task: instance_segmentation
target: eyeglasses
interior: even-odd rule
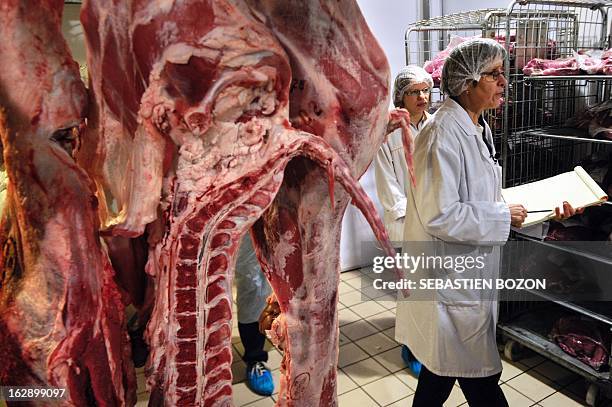
[[[493,71],[481,73],[481,77],[485,77],[488,82],[496,82],[499,80],[500,76],[504,76],[506,72],[498,70]]]
[[[410,90],[406,91],[405,90],[404,95],[413,96],[418,96],[422,93],[425,95],[429,95],[429,94],[431,90],[430,88],[424,88],[426,89]]]

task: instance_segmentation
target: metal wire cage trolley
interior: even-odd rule
[[[571,120],[587,109],[611,103],[612,75],[557,71],[555,75],[525,75],[524,70],[533,59],[560,60],[610,49],[611,37],[608,12],[612,6],[612,2],[599,0],[513,0],[506,9],[484,9],[444,16],[418,22],[408,27],[405,34],[406,64],[429,65],[449,47],[470,37],[478,36],[494,39],[506,47],[505,76],[508,81],[503,105],[498,109],[485,112],[485,118],[490,124],[503,169],[503,186],[508,187],[538,180],[571,170],[577,165],[603,157],[612,157],[612,140],[595,138],[587,128],[576,128],[577,120]],[[590,384],[586,396],[587,405],[596,405],[600,389],[612,392],[611,370],[597,371],[565,353],[548,338],[554,317],[568,313],[594,321],[605,331],[612,332],[612,307],[602,301],[573,301],[569,298],[533,292],[516,301],[501,303],[498,331],[505,342],[504,353],[511,359],[518,358],[520,347],[526,347],[584,377]],[[559,248],[541,239],[514,233],[514,239],[560,251],[559,257],[574,256],[578,274],[592,266],[612,268],[612,251],[595,253],[578,248]],[[506,257],[502,268],[516,270],[519,266],[516,258]],[[439,103],[444,97],[437,89],[432,95],[432,105]],[[608,352],[612,354],[609,343]]]

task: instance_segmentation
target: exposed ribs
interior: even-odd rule
[[[393,251],[373,207],[353,177],[362,173],[380,144],[386,125],[388,66],[353,1],[318,5],[324,24],[315,36],[321,47],[330,46],[329,54],[319,55],[315,41],[306,50],[310,62],[320,58],[322,76],[312,76],[316,95],[309,100],[289,95],[293,77],[301,77],[300,66],[289,63],[284,39],[255,17],[245,2],[180,0],[163,4],[144,2],[85,1],[82,14],[89,50],[88,60],[96,104],[94,127],[88,134],[97,151],[111,151],[115,145],[129,146],[133,154],[118,156],[102,170],[90,169],[104,203],[117,202],[117,212],[108,203],[103,222],[110,232],[126,236],[139,235],[149,222],[151,249],[146,270],[156,279],[156,303],[147,332],[152,351],[147,367],[152,405],[227,405],[231,403],[231,281],[237,247],[247,229],[266,211],[266,218],[287,215],[279,203],[270,206],[283,182],[283,201],[295,209],[299,200],[302,212],[271,231],[256,230],[261,253],[268,242],[286,275],[278,274],[273,283],[275,290],[284,290],[278,278],[306,282],[301,292],[282,291],[302,304],[305,313],[313,306],[303,294],[319,289],[329,306],[314,340],[324,344],[320,361],[310,356],[313,370],[324,364],[325,380],[304,381],[303,373],[294,389],[295,399],[304,401],[318,390],[329,404],[335,403],[335,366],[337,355],[337,321],[335,307],[338,278],[337,262],[340,219],[350,197],[364,212],[389,254]],[[303,231],[328,234],[326,242],[315,235],[304,255],[326,263],[312,280],[312,264],[292,263],[294,247],[283,242],[306,238]],[[357,45],[362,55],[347,57],[348,65],[335,62],[331,56]],[[340,37],[341,50],[333,47],[322,31]],[[111,189],[113,171],[124,174],[119,185]],[[334,189],[334,180],[342,184],[349,194]],[[292,384],[296,375],[287,371]],[[160,207],[152,200],[157,195]]]

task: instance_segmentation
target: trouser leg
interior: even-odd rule
[[[259,332],[258,322],[259,316],[265,307],[267,298],[271,290],[256,258],[252,244],[250,235],[246,234],[239,249],[235,272],[235,279],[237,294],[236,298],[238,318],[238,327],[241,341],[245,349],[243,359],[247,364],[259,361],[264,363],[269,358],[264,348],[265,336]]]
[[[256,362],[266,362],[268,359],[268,353],[264,350],[265,340],[265,336],[259,332],[259,327],[257,322],[246,324],[238,323],[238,328],[241,340],[245,349],[243,360],[248,364]]]
[[[421,368],[416,391],[413,401],[412,407],[442,407],[444,402],[448,399],[455,381],[454,377],[439,376],[431,372],[423,365]]]
[[[458,378],[459,384],[470,407],[508,407],[508,403],[499,384],[501,373],[495,375],[481,378]]]

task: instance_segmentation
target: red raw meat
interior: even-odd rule
[[[612,50],[603,51],[593,50],[575,52],[573,57],[564,58],[552,60],[535,58],[529,61],[523,69],[524,75],[541,75],[556,76],[586,74],[601,74],[608,75],[612,74]]]
[[[597,74],[600,69],[601,59],[597,57],[594,57],[592,51],[582,52],[578,52],[574,54],[577,61],[579,68],[587,74]]]
[[[279,398],[299,405],[319,398],[324,405],[335,405],[335,370],[337,355],[337,319],[338,251],[340,220],[350,198],[363,211],[388,253],[393,251],[373,206],[352,176],[362,174],[382,141],[387,124],[388,65],[353,1],[296,4],[292,9],[291,32],[275,31],[272,9],[285,7],[285,3],[185,0],[168,3],[100,1],[85,1],[81,17],[88,41],[88,63],[95,100],[91,131],[87,133],[92,147],[81,156],[85,161],[103,160],[89,169],[104,203],[104,225],[113,233],[128,236],[139,235],[147,226],[151,248],[146,269],[156,283],[155,307],[147,332],[151,353],[146,369],[152,405],[227,405],[231,403],[231,281],[237,247],[243,235],[265,210],[264,218],[255,230],[257,250],[289,319],[296,317],[302,325],[288,330],[304,341],[303,351],[294,340],[284,364],[288,367]],[[304,68],[315,68],[319,71],[300,71],[294,55],[306,57]],[[312,42],[300,49],[291,46],[297,38]],[[349,192],[334,190],[334,178]],[[308,352],[316,342],[318,355]],[[312,96],[297,96],[296,88]],[[305,312],[312,312],[306,321],[301,319]],[[308,369],[306,374],[295,375],[300,369]],[[126,147],[131,154],[119,154]]]
[[[555,76],[576,75],[580,74],[580,69],[575,57],[569,57],[553,60],[534,58],[528,62],[523,69],[523,74],[530,76],[534,75],[549,76]]]
[[[4,164],[8,177],[8,187],[0,224],[0,289],[0,384],[4,386],[51,386],[67,389],[62,404],[76,406],[116,406],[133,405],[136,401],[136,386],[124,316],[124,305],[113,279],[114,273],[98,235],[97,201],[93,193],[91,180],[75,162],[74,155],[79,143],[79,129],[85,117],[87,98],[85,88],[80,79],[78,66],[73,60],[61,33],[62,0],[7,0],[0,7],[0,53],[3,63],[0,73],[0,127]]]
[[[576,316],[567,316],[559,319],[555,323],[550,334],[551,339],[555,341],[563,351],[583,362],[597,371],[602,370],[609,362],[609,351],[611,339],[609,333],[602,334],[599,326],[593,320],[584,320]]]
[[[475,38],[480,38],[480,34],[473,37],[465,37],[453,36],[445,49],[437,54],[431,61],[426,61],[423,67],[426,71],[432,75],[432,78],[436,86],[440,85],[442,71],[445,60],[456,46],[467,40]],[[543,48],[532,47],[530,48],[520,48],[521,54],[523,57],[522,63],[524,63],[524,58],[526,54],[532,55],[536,55],[540,54],[553,59],[556,54],[556,42],[553,40],[548,40],[546,47],[545,54]],[[511,59],[515,57],[516,43],[516,37],[513,33],[510,37],[510,41],[507,50]],[[491,37],[505,47],[506,47],[506,35]]]
[[[283,375],[278,397],[279,405],[300,406],[309,405],[336,406],[336,379],[338,324],[336,309],[339,278],[339,246],[342,216],[350,198],[346,193],[336,190],[334,206],[321,197],[326,195],[327,187],[325,172],[306,160],[293,160],[287,168],[287,175],[273,203],[253,228],[255,245],[283,312],[275,334],[285,339],[285,354],[282,365]],[[271,29],[287,52],[295,83],[304,83],[303,87],[294,88],[290,95],[290,119],[293,126],[322,137],[349,163],[352,175],[358,177],[365,171],[376,152],[371,146],[380,146],[387,121],[389,71],[385,55],[370,31],[356,3],[352,1],[322,2],[254,0],[248,2],[254,13]]]
[[[606,75],[612,75],[612,49],[609,49],[603,53],[601,57],[602,61],[599,72]]]
[[[591,50],[584,52],[579,52],[575,54],[581,70],[585,71],[588,74],[595,74],[612,75],[612,50],[605,51],[595,50],[596,51]]]
[[[467,37],[465,38],[457,36],[453,36],[450,40],[448,46],[444,50],[439,52],[431,61],[426,61],[423,67],[425,71],[431,74],[435,85],[437,86],[440,84],[443,66],[446,59],[450,54],[453,49],[458,45],[470,39],[479,37],[481,36]]]

